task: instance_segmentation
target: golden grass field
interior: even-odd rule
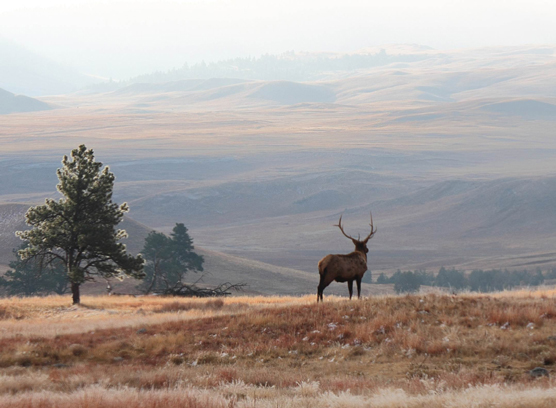
[[[117,296],[83,297],[81,307],[70,306],[69,297],[0,299],[0,407],[13,407],[301,407],[553,407],[556,403],[556,385],[552,377],[531,378],[529,370],[544,366],[552,375],[556,357],[556,290],[534,292],[525,291],[486,295],[469,294],[453,296],[440,293],[408,296],[384,296],[351,301],[328,296],[323,304],[316,304],[314,297],[234,297],[212,300]]]

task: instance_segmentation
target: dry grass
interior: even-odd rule
[[[41,321],[41,316],[56,315],[58,308],[72,309],[61,319],[81,329],[53,336],[32,335],[27,331],[0,339],[0,407],[103,407],[129,405],[130,407],[343,407],[384,406],[424,407],[444,406],[509,407],[548,407],[556,403],[555,381],[545,377],[533,380],[527,372],[536,366],[543,366],[552,372],[555,360],[556,304],[548,293],[449,296],[432,294],[422,296],[389,296],[358,301],[327,298],[325,304],[315,304],[314,298],[237,297],[220,300],[116,297],[84,298],[84,307],[68,308],[62,298],[9,299],[0,302],[8,317],[0,325]],[[112,312],[103,317],[106,322],[115,321],[112,328],[87,330],[93,323],[86,311],[99,309]],[[139,312],[142,325],[133,327],[122,323]],[[42,317],[44,325],[55,318]]]
[[[249,408],[253,407],[266,408],[352,408],[366,407],[383,408],[397,407],[412,408],[443,408],[447,407],[504,408],[516,407],[525,408],[552,408],[556,402],[556,389],[535,387],[526,389],[522,387],[492,386],[471,387],[461,391],[434,392],[423,395],[411,395],[400,389],[387,388],[370,395],[355,395],[349,392],[334,393],[330,392],[320,392],[318,383],[302,383],[287,390],[278,390],[274,388],[246,386],[242,383],[234,383],[211,391],[195,389],[145,390],[136,390],[124,388],[107,390],[100,386],[87,387],[71,393],[33,392],[22,395],[9,395],[0,397],[0,403],[3,408],[118,408],[122,406],[142,408]]]
[[[139,308],[146,310],[152,310],[161,306],[176,303],[176,298],[172,297],[150,296],[82,296],[82,307],[93,309],[104,309],[135,312]],[[18,297],[4,298],[0,299],[0,307],[8,308],[11,310],[17,310],[21,312],[25,312],[26,316],[42,315],[42,313],[71,306],[71,298],[67,295],[63,296],[33,297]],[[231,297],[223,298],[224,304],[233,303],[241,303],[249,305],[269,305],[290,304],[315,300],[311,297],[275,296],[271,297],[259,296],[243,297]],[[177,303],[202,304],[207,303],[207,299],[199,298],[178,299]]]
[[[196,309],[199,310],[220,310],[224,305],[224,301],[221,299],[215,299],[203,303],[197,302],[183,302],[177,301],[170,303],[165,304],[154,310],[155,312],[159,313],[172,312],[187,311]]]
[[[237,297],[224,299],[222,307],[218,307],[220,300],[193,299],[177,301],[173,298],[149,296],[138,297],[128,296],[83,296],[81,306],[71,306],[69,296],[50,296],[48,297],[11,298],[0,299],[0,338],[19,337],[52,337],[67,334],[73,334],[124,327],[137,328],[159,323],[186,320],[219,315],[227,315],[251,308],[255,309],[290,304],[308,303],[312,301],[313,297]],[[80,324],[76,325],[76,318]]]

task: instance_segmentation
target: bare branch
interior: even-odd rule
[[[242,283],[234,284],[227,282],[212,288],[205,288],[199,287],[194,284],[183,284],[177,285],[173,288],[169,288],[157,293],[162,295],[188,297],[217,297],[228,296],[233,294],[229,291],[234,290],[241,291],[248,286],[246,283]]]

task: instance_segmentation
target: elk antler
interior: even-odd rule
[[[373,237],[377,230],[377,229],[373,227],[373,225],[372,212],[370,212],[371,223],[370,221],[371,232],[369,234],[362,242],[366,242]]]
[[[344,230],[342,224],[341,226],[342,214],[339,219],[339,223],[334,226],[338,226],[341,231],[345,237],[354,241],[362,242],[366,243],[367,241],[373,237],[377,230],[373,225],[372,212],[370,214],[371,221],[370,224],[371,228],[371,232],[369,234],[366,238],[362,240],[361,241],[360,236],[359,234],[358,239],[356,239],[346,234]]]
[[[354,238],[346,234],[341,224],[342,216],[342,214],[339,219],[339,224],[334,226],[338,226],[344,236],[349,239],[354,240],[355,240]]]

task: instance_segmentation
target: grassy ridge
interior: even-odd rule
[[[108,397],[137,406],[151,407],[166,401],[171,406],[340,406],[386,406],[408,400],[408,406],[441,406],[462,397],[475,399],[477,406],[486,406],[494,400],[498,406],[512,406],[507,394],[524,401],[521,406],[551,406],[556,400],[553,380],[548,378],[532,379],[528,371],[537,366],[544,366],[550,373],[555,360],[556,307],[552,292],[510,293],[492,296],[467,295],[463,296],[430,295],[396,297],[392,296],[353,301],[330,298],[318,306],[312,298],[238,297],[219,300],[112,297],[85,297],[83,307],[64,308],[63,298],[0,300],[0,357],[0,401],[3,406],[35,406],[14,404],[26,397],[54,407],[77,401],[84,406],[110,406]],[[55,334],[29,331],[27,323],[71,322],[79,329]],[[135,320],[132,326],[126,321],[131,317]],[[102,329],[107,320],[112,325]]]

